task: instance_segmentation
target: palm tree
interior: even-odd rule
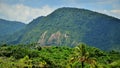
[[[90,54],[87,50],[86,44],[82,43],[79,44],[79,45],[75,47],[74,54],[74,58],[72,60],[74,59],[76,62],[76,60],[80,62],[81,62],[81,68],[84,68],[86,66],[84,64],[85,62],[91,64],[91,67],[94,68],[96,63],[95,58],[94,57],[90,57]]]
[[[80,62],[81,60],[81,64],[82,68],[84,68],[85,57],[86,58],[87,57],[86,54],[86,48],[85,50],[86,46],[83,44],[84,43],[80,44],[76,47],[75,48],[75,53],[77,57],[79,60]]]

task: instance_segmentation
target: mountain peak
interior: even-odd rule
[[[81,8],[80,8],[68,7],[62,7],[55,10],[61,11],[59,10],[86,10]]]
[[[77,13],[82,13],[82,14],[89,15],[91,14],[91,15],[96,15],[96,14],[101,16],[102,15],[102,16],[108,16],[115,19],[119,19],[112,16],[110,16],[102,13],[96,12],[96,11],[91,11],[92,10],[84,9],[84,8],[74,8],[74,7],[62,7],[55,10],[52,14],[50,14],[51,16],[52,14],[58,14],[59,15],[63,13],[63,14],[67,14],[67,13],[74,13],[74,14],[77,14]],[[61,13],[59,14],[59,13]]]
[[[60,8],[57,9],[52,13],[56,12],[56,13],[61,12],[65,13],[63,12],[69,12],[67,11],[71,12],[75,11],[76,12],[82,10],[86,10],[84,9],[75,8],[69,7],[64,7]]]

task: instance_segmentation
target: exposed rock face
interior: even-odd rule
[[[69,37],[70,38],[67,34],[68,33],[62,33],[59,31],[56,32],[51,34],[47,39],[48,34],[47,36],[48,31],[45,31],[40,37],[40,39],[38,41],[39,44],[43,46],[46,45],[62,45],[62,43],[69,42],[69,44],[71,44],[70,41]],[[74,40],[72,43],[73,44],[75,44]]]
[[[46,42],[45,38],[47,31],[45,31],[40,37],[39,41],[38,42],[39,44],[44,45],[45,45],[45,40]]]
[[[60,39],[62,37],[62,33],[61,35],[60,31],[57,32],[52,34],[48,40],[49,45],[51,43],[61,44],[59,43],[61,42]]]

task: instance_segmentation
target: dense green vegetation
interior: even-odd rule
[[[11,45],[7,46],[6,44],[2,45],[1,44],[0,51],[0,68],[119,68],[120,66],[120,52],[113,51],[107,52],[101,50],[97,48],[88,46],[85,44],[82,43],[76,46],[77,47],[72,48],[65,46],[39,46],[35,44],[23,45]]]
[[[17,32],[11,36],[6,38],[5,42],[12,44],[20,44],[22,43],[27,44],[35,42],[39,42],[40,44],[44,46],[45,45],[58,45],[60,46],[65,45],[73,47],[79,43],[77,42],[84,42],[92,46],[94,45],[96,47],[101,49],[108,50],[114,48],[116,51],[116,47],[119,51],[120,47],[120,41],[119,43],[120,37],[120,20],[116,18],[99,13],[84,9],[72,8],[59,8],[49,15],[45,17],[39,17],[35,19],[26,26],[26,28],[18,32]]]

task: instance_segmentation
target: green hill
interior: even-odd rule
[[[73,47],[74,46],[80,42],[84,42],[88,44],[89,45],[97,47],[103,49],[107,49],[105,50],[111,49],[115,46],[116,47],[120,47],[119,44],[120,46],[120,19],[115,18],[107,15],[96,12],[90,11],[90,10],[74,8],[69,8],[63,7],[65,8],[60,8],[56,10],[52,13],[49,15],[45,17],[41,17],[34,20],[29,24],[27,25],[25,29],[21,30],[21,31],[14,34],[14,36],[8,37],[6,42],[9,43],[15,44],[22,43],[26,43],[24,44],[31,43],[36,43],[34,42],[41,43],[39,44],[43,46],[45,45],[49,46],[50,45],[56,45],[60,46],[65,45]]]
[[[0,36],[5,35],[12,34],[17,31],[26,26],[25,25],[25,24],[20,22],[14,21],[10,21],[2,19],[0,19],[0,33],[1,31]]]
[[[2,19],[0,19],[0,40],[2,40],[6,37],[14,33],[15,32],[20,30],[25,27],[25,24],[20,22],[14,21],[10,21]]]

